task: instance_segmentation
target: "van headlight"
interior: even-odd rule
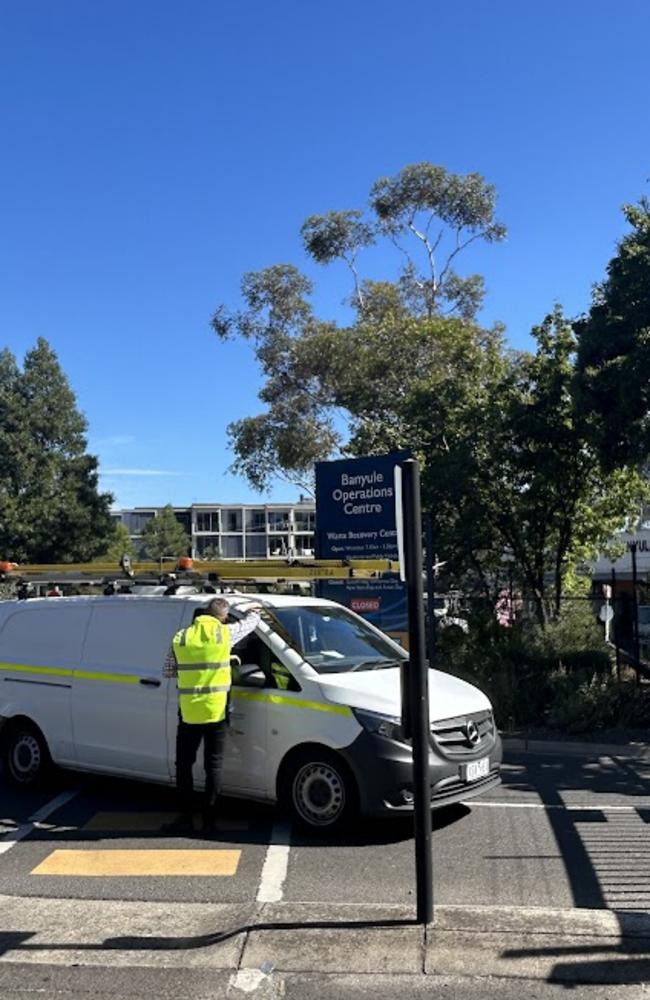
[[[359,723],[367,732],[402,743],[408,742],[404,734],[402,727],[401,718],[352,708],[352,712]]]

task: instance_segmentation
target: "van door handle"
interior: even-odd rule
[[[150,678],[142,678],[138,681],[141,685],[155,687],[160,687],[162,682],[158,679]]]

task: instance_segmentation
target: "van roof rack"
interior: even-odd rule
[[[0,561],[0,582],[12,583],[19,588],[54,585],[104,587],[107,593],[122,593],[134,586],[165,586],[165,593],[174,594],[181,587],[194,587],[197,593],[211,593],[224,592],[236,584],[249,586],[255,583],[268,585],[327,579],[369,578],[395,574],[400,570],[397,562],[385,559],[355,560],[321,560],[273,559],[243,562],[228,560],[194,561],[188,557],[180,557],[171,568],[155,562],[132,562],[128,556],[123,556],[117,565],[113,562],[34,564],[19,564],[8,561]]]

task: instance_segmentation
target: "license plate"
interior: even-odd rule
[[[465,766],[465,773],[464,777],[466,782],[472,782],[489,775],[490,766],[489,757],[487,757],[467,763]]]

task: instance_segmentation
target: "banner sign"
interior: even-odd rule
[[[335,601],[355,612],[384,632],[394,637],[404,646],[408,646],[408,617],[406,587],[396,576],[365,580],[361,579],[321,580],[318,584],[318,593],[322,598]]]
[[[329,462],[316,463],[316,559],[372,559],[377,558],[398,559],[395,501],[394,467],[410,456],[408,452],[398,452],[390,454]]]

